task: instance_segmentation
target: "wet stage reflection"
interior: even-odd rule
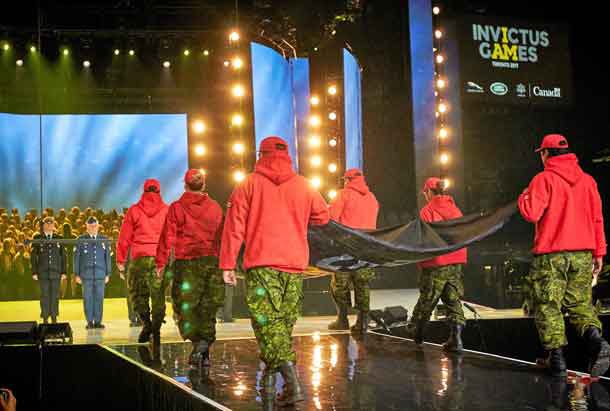
[[[571,377],[563,380],[554,380],[529,365],[471,354],[458,355],[446,354],[434,347],[417,348],[411,342],[370,334],[363,338],[344,334],[327,336],[314,335],[294,338],[294,346],[298,354],[297,364],[306,393],[306,400],[295,408],[305,410],[561,410],[610,410],[610,400],[606,382],[592,382],[586,378]],[[163,344],[159,353],[152,353],[146,345],[132,345],[112,347],[132,358],[163,373],[192,389],[234,410],[261,410],[261,399],[259,393],[263,367],[258,358],[257,344],[254,339],[216,341],[212,349],[212,366],[208,374],[190,370],[187,361],[190,350],[190,343]],[[284,383],[278,373],[277,388],[279,393]]]

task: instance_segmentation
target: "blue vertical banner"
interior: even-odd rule
[[[343,49],[344,108],[345,150],[345,161],[346,169],[355,168],[363,169],[363,150],[362,127],[361,83],[361,72],[360,67],[356,59],[347,49]]]
[[[295,105],[292,87],[292,72],[290,64],[281,54],[269,47],[256,43],[251,43],[253,98],[255,129],[255,139],[257,150],[262,140],[266,137],[272,135],[281,137],[287,141],[291,157],[295,160],[293,164],[296,169],[297,147],[296,136]]]
[[[310,78],[309,73],[310,67],[308,58],[294,58],[290,60],[292,72],[293,87],[293,97],[295,105],[296,125],[296,134],[297,152],[301,153],[306,146],[308,134],[308,119],[310,112]]]

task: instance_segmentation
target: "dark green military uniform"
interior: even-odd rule
[[[334,273],[331,283],[331,294],[338,306],[351,307],[350,283],[353,287],[355,296],[355,308],[360,311],[368,312],[370,309],[370,287],[369,282],[375,278],[375,270],[368,268],[364,268],[359,270],[339,272]]]
[[[192,341],[206,341],[210,344],[215,341],[216,331],[216,312],[224,304],[225,288],[221,272],[218,268],[218,257],[206,256],[191,260],[176,260],[171,291],[175,316],[177,320],[180,333],[183,339],[188,339]]]
[[[567,344],[565,335],[563,311],[568,313],[570,322],[581,336],[589,326],[595,327],[601,330],[602,326],[595,312],[591,302],[592,262],[592,254],[587,250],[577,252],[562,252],[539,255],[535,256],[528,278],[533,306],[533,312],[541,343],[545,349],[550,350],[561,347]]]
[[[420,294],[419,298],[413,312],[410,322],[414,323],[418,321],[428,321],[433,310],[440,298],[446,306],[448,311],[447,319],[452,323],[463,325],[465,324],[465,319],[461,303],[464,291],[462,265],[459,264],[438,267],[422,269],[419,282]]]
[[[250,314],[252,324],[261,352],[261,359],[269,369],[276,369],[283,363],[289,361],[295,363],[297,354],[292,350],[291,337],[293,328],[301,312],[303,297],[303,280],[301,275],[297,274],[278,271],[270,268],[258,267],[248,271],[246,275],[247,294],[246,299]]]
[[[129,297],[133,305],[134,311],[144,318],[148,318],[148,314],[151,314],[153,330],[158,330],[164,321],[166,309],[165,298],[165,292],[167,285],[166,278],[158,279],[156,275],[155,257],[143,256],[130,261],[127,276]]]

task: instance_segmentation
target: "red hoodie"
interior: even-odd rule
[[[120,233],[117,244],[117,254],[116,261],[120,264],[125,264],[129,255],[132,260],[145,256],[155,256],[160,235],[168,210],[168,206],[164,203],[160,194],[152,192],[143,193],[139,202],[131,206],[128,211],[121,226]]]
[[[428,223],[455,219],[464,216],[456,205],[452,197],[448,195],[435,195],[420,212],[420,219]],[[467,248],[463,248],[456,251],[443,255],[418,263],[419,268],[431,268],[456,264],[465,264],[467,261]]]
[[[218,256],[219,247],[218,242],[221,231],[223,214],[221,208],[216,201],[212,199],[206,194],[190,192],[185,192],[180,199],[170,205],[158,246],[156,256],[156,262],[157,268],[164,268],[168,261],[171,249],[173,248],[175,260],[190,260],[205,256]]]
[[[307,239],[307,224],[320,225],[328,224],[329,218],[328,207],[320,194],[311,188],[307,180],[303,177],[295,174],[291,167],[290,157],[286,154],[275,153],[262,156],[257,162],[254,172],[241,184],[234,189],[229,202],[221,243],[220,260],[220,268],[226,270],[235,269],[238,255],[243,242],[246,244],[243,265],[245,270],[256,267],[269,267],[280,271],[295,273],[302,272],[309,264],[309,251]]]
[[[350,228],[357,229],[371,230],[376,229],[377,220],[377,216],[379,209],[378,201],[367,185],[363,176],[350,179],[344,189],[340,191],[335,199],[330,206],[330,218]]]
[[[533,254],[541,254],[566,251],[591,250],[594,257],[603,257],[606,253],[606,244],[601,200],[595,180],[580,168],[577,157],[572,153],[548,158],[543,171],[535,176],[526,190],[519,196],[518,207],[524,219],[536,225]]]

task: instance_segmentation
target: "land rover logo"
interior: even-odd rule
[[[508,88],[506,84],[499,82],[495,82],[490,85],[490,91],[494,94],[500,96],[507,94],[508,90]]]

